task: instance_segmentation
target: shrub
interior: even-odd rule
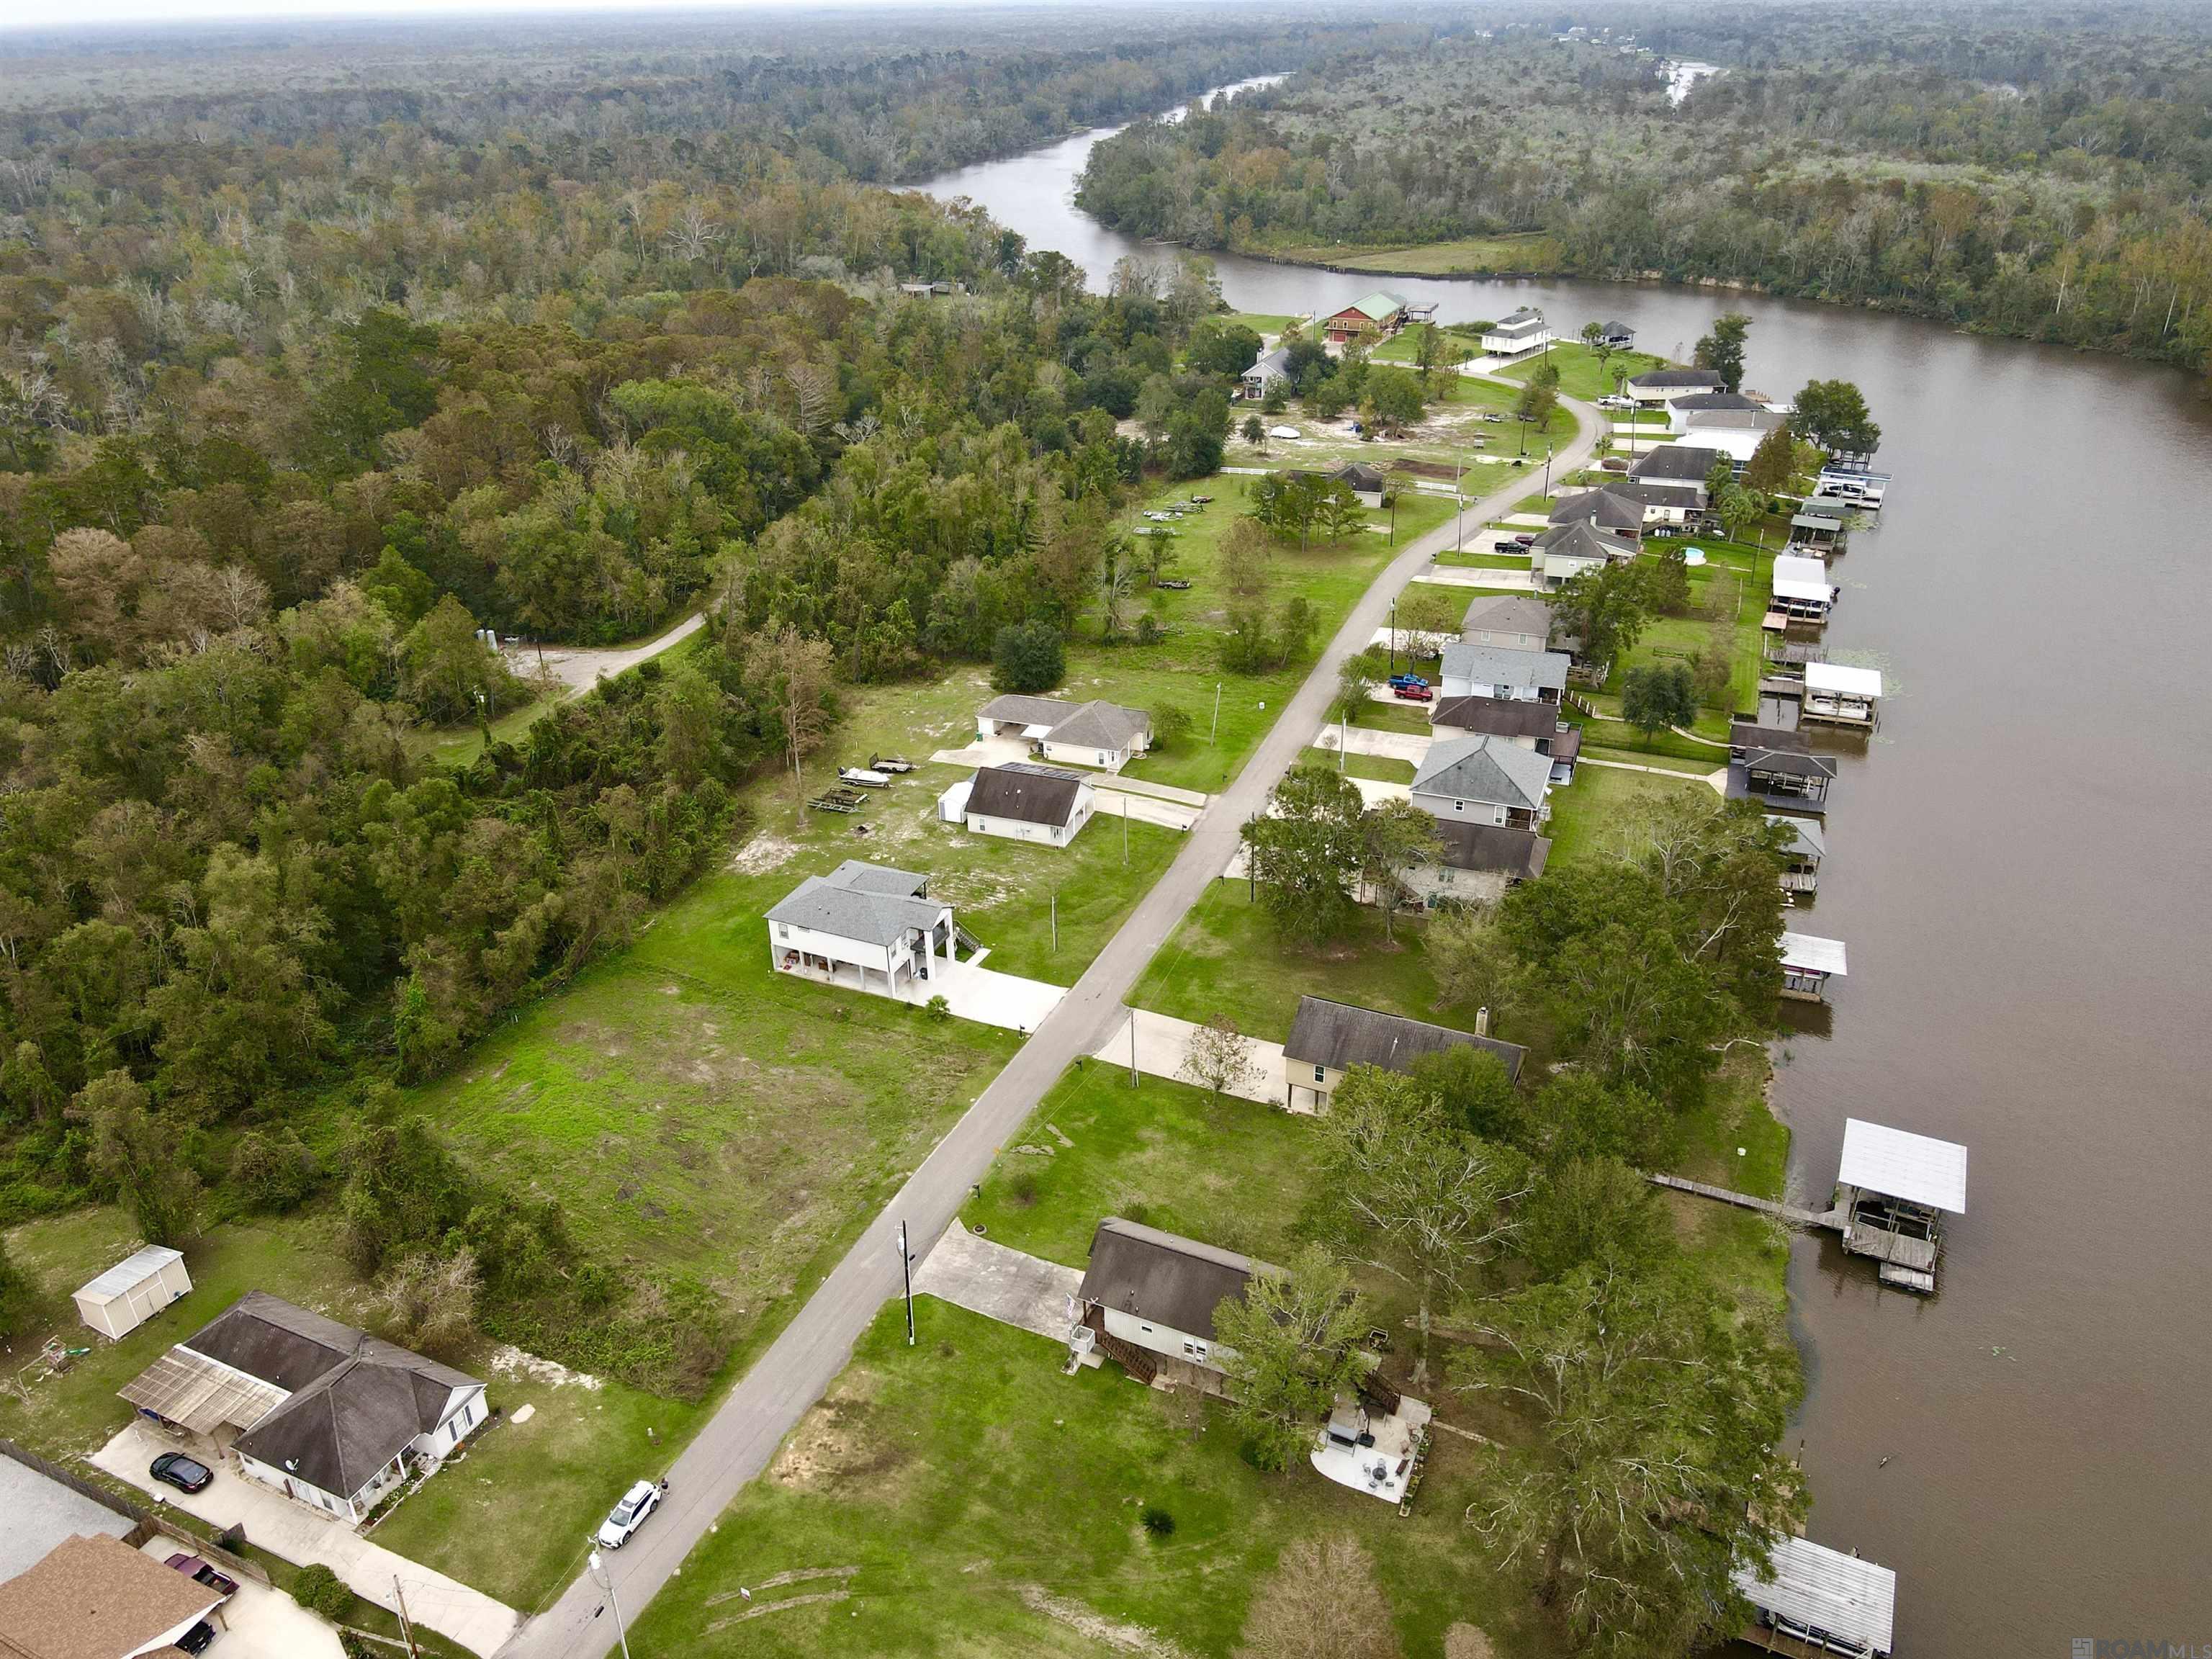
[[[1188,709],[1174,704],[1160,704],[1152,710],[1153,744],[1163,750],[1180,749],[1190,738],[1195,722]]]
[[[993,684],[1001,692],[1030,694],[1048,690],[1059,685],[1065,674],[1065,655],[1060,631],[1048,623],[1036,623],[1000,629],[994,644]]]
[[[1148,1534],[1158,1538],[1167,1538],[1174,1534],[1176,1523],[1171,1513],[1158,1506],[1146,1505],[1140,1514],[1140,1522]]]
[[[933,1023],[941,1023],[950,1019],[951,1013],[948,1000],[942,994],[932,995],[925,1006],[925,1014]]]
[[[230,1186],[241,1200],[256,1210],[281,1212],[292,1209],[308,1195],[322,1174],[319,1161],[288,1124],[268,1131],[250,1130],[240,1137],[234,1152],[229,1173]]]
[[[348,1610],[354,1595],[349,1588],[326,1565],[313,1563],[301,1569],[290,1587],[293,1598],[303,1607],[333,1623]]]
[[[1020,1207],[1026,1208],[1035,1205],[1038,1192],[1038,1183],[1034,1172],[1024,1171],[1013,1176],[1009,1184],[1009,1194],[1012,1202]]]

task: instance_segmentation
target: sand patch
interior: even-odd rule
[[[729,867],[735,872],[748,874],[763,873],[779,867],[789,860],[799,850],[795,843],[765,830],[758,833],[732,856]]]
[[[1147,1656],[1149,1659],[1190,1659],[1185,1650],[1144,1626],[1110,1620],[1073,1598],[1054,1595],[1038,1586],[1022,1586],[1019,1597],[1027,1607],[1096,1642],[1121,1652]]]
[[[556,1362],[532,1355],[512,1345],[504,1345],[494,1352],[489,1364],[495,1374],[519,1380],[523,1379],[556,1388],[576,1386],[589,1391],[598,1391],[604,1386],[602,1379],[593,1375],[569,1370]]]

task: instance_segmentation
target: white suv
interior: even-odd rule
[[[661,1501],[663,1488],[650,1480],[641,1480],[633,1486],[604,1522],[597,1534],[597,1542],[602,1548],[618,1549],[632,1537]]]

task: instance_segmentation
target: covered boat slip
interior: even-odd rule
[[[1882,675],[1876,670],[1821,662],[1804,665],[1803,701],[1800,713],[1802,720],[1869,730],[1878,723],[1878,702],[1883,693]]]
[[[1837,1210],[1843,1215],[1842,1243],[1846,1251],[1880,1261],[1882,1283],[1924,1293],[1935,1290],[1935,1270],[1941,1247],[1940,1212],[1966,1213],[1966,1147],[1856,1119],[1847,1120],[1837,1190]]]
[[[1768,1651],[1796,1656],[1843,1655],[1868,1659],[1892,1653],[1897,1576],[1894,1570],[1790,1535],[1777,1542],[1765,1572],[1742,1566],[1733,1576],[1736,1587],[1756,1610],[1757,1617],[1741,1634],[1741,1641]]]

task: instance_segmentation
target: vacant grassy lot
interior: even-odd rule
[[[1559,270],[1560,257],[1557,243],[1540,233],[1492,236],[1472,236],[1438,242],[1379,248],[1343,244],[1305,245],[1264,249],[1273,258],[1346,270],[1422,276],[1508,274],[1545,275]]]
[[[1410,783],[1417,770],[1413,762],[1361,754],[1340,755],[1336,749],[1308,748],[1301,756],[1302,763],[1318,765],[1340,770],[1346,775],[1385,782]]]
[[[1571,787],[1554,790],[1550,798],[1553,811],[1546,831],[1553,842],[1549,867],[1590,860],[1613,852],[1620,824],[1663,791],[1680,789],[1711,790],[1704,782],[1583,763],[1578,766]],[[1653,761],[1654,765],[1672,765],[1670,762]]]
[[[896,1309],[888,1309],[860,1344],[853,1365],[636,1624],[634,1650],[674,1656],[945,1656],[946,1659],[1025,1659],[1132,1650],[1141,1638],[1103,1638],[1100,1620],[1143,1627],[1186,1655],[1224,1656],[1234,1648],[1255,1586],[1293,1539],[1348,1532],[1370,1544],[1408,1653],[1434,1659],[1453,1621],[1482,1626],[1521,1656],[1548,1651],[1520,1626],[1526,1593],[1495,1571],[1461,1518],[1492,1455],[1484,1448],[1442,1436],[1413,1517],[1302,1470],[1267,1476],[1250,1467],[1216,1407],[1135,1386],[1112,1367],[1062,1376],[1054,1344],[926,1298],[919,1310],[923,1340],[909,1349]],[[1148,1506],[1172,1516],[1172,1532],[1150,1533],[1139,1519]]]
[[[1630,378],[1668,365],[1665,358],[1644,351],[1616,351],[1608,353],[1601,363],[1598,353],[1577,340],[1563,340],[1552,345],[1547,352],[1501,369],[1500,374],[1525,381],[1540,364],[1547,362],[1559,372],[1559,389],[1569,396],[1588,400],[1614,393],[1616,377]],[[1580,325],[1553,321],[1553,329],[1571,335]]]
[[[1248,1034],[1276,1042],[1287,1036],[1300,995],[1308,993],[1445,1024],[1471,1023],[1472,1010],[1437,1012],[1435,982],[1426,969],[1419,919],[1400,918],[1395,944],[1384,941],[1381,912],[1363,906],[1343,938],[1317,950],[1283,937],[1241,881],[1216,881],[1155,957],[1128,1000],[1138,1007],[1199,1022],[1224,1013]]]

